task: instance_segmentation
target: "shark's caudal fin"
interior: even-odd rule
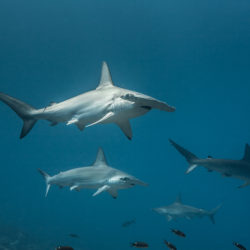
[[[173,140],[169,139],[170,143],[175,147],[177,151],[185,157],[189,164],[189,168],[187,169],[186,173],[189,173],[194,170],[197,166],[197,165],[192,162],[196,159],[198,159],[198,157],[184,148],[174,142]]]
[[[217,211],[221,208],[222,204],[218,205],[216,208],[212,209],[209,213],[208,211],[208,215],[212,223],[215,224],[215,220],[214,217]]]
[[[244,155],[242,159],[243,161],[247,161],[250,162],[250,148],[249,144],[246,144],[245,146],[245,150]]]
[[[46,189],[45,198],[47,195],[51,185],[48,183],[50,177],[47,173],[40,169],[38,169],[39,173],[43,176],[46,182]]]
[[[17,99],[0,92],[0,100],[9,106],[23,121],[24,122],[22,130],[20,135],[20,139],[21,139],[27,135],[33,127],[35,124],[37,120],[32,117],[31,112],[35,110],[33,107]]]
[[[95,89],[100,89],[106,87],[114,86],[110,72],[108,66],[106,62],[103,62],[102,66],[102,70],[101,75],[100,82],[97,88]]]

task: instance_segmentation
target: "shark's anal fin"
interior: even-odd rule
[[[133,139],[132,138],[132,131],[131,126],[129,120],[124,120],[126,121],[120,121],[115,123],[120,127],[120,128],[129,140]]]
[[[188,174],[194,170],[198,165],[194,164],[191,164],[187,170],[186,169],[186,174]]]
[[[103,186],[99,188],[98,189],[92,196],[96,196],[101,193],[110,189],[110,186],[106,185]]]
[[[106,120],[113,116],[115,114],[112,112],[110,112],[105,115],[100,119],[92,123],[87,125],[86,127],[89,127],[95,125],[99,123],[102,123]]]

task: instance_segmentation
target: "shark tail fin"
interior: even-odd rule
[[[43,176],[46,182],[46,190],[45,197],[47,197],[48,192],[50,188],[51,184],[49,184],[49,181],[50,175],[47,174],[47,173],[40,169],[38,169],[39,173]]]
[[[221,208],[222,204],[219,205],[215,208],[211,210],[208,214],[209,217],[212,223],[215,224],[215,220],[214,217],[217,211]]]
[[[23,127],[20,135],[20,139],[21,139],[27,135],[33,127],[35,124],[37,120],[32,116],[32,111],[36,110],[31,106],[17,99],[0,92],[0,100],[9,106],[23,121]]]
[[[175,147],[177,151],[185,157],[189,164],[189,168],[187,169],[186,173],[189,173],[194,170],[197,166],[197,165],[192,162],[197,159],[198,159],[198,157],[184,148],[179,145],[173,141],[174,140],[169,139],[170,143]]]

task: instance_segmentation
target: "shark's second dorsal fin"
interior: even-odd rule
[[[177,197],[175,202],[178,203],[182,203],[182,199],[181,194],[180,192]]]
[[[250,162],[250,148],[249,144],[246,144],[245,147],[245,151],[244,156],[242,160]]]
[[[112,79],[107,63],[105,62],[103,62],[102,67],[100,82],[97,88],[95,89],[100,89],[106,87],[114,86],[113,81],[112,83]]]
[[[103,148],[99,148],[96,159],[93,165],[94,167],[98,166],[97,167],[101,165],[108,165],[106,159],[106,158],[102,149]]]

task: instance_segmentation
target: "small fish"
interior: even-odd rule
[[[127,227],[137,222],[136,221],[134,218],[133,220],[127,221],[125,221],[122,225],[122,227]]]
[[[148,244],[144,242],[138,242],[140,241],[132,243],[131,242],[131,247],[140,248],[147,248],[150,246]]]
[[[241,243],[233,242],[233,245],[237,247],[237,248],[242,250],[246,250],[246,249],[243,245],[239,244]]]
[[[79,235],[73,233],[68,235],[71,237],[74,238],[80,238]]]
[[[171,243],[165,240],[164,241],[165,245],[171,250],[177,250],[177,248]]]
[[[68,246],[59,246],[54,250],[74,250],[72,247]]]
[[[186,235],[182,232],[179,230],[175,229],[171,229],[172,232],[177,235],[181,237],[186,237]]]

